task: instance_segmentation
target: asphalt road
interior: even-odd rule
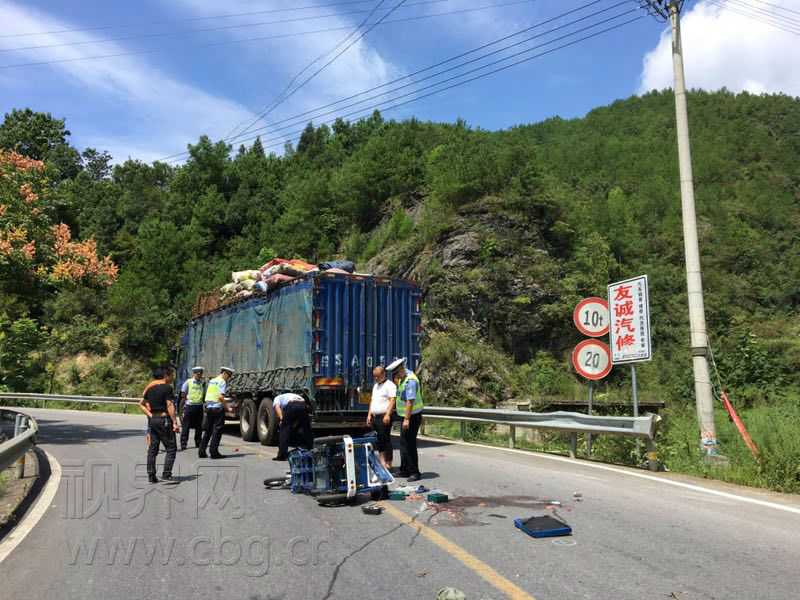
[[[39,445],[58,461],[62,473],[57,493],[37,524],[0,564],[0,599],[39,598],[121,599],[140,598],[290,599],[299,598],[435,598],[438,590],[451,585],[465,592],[469,600],[506,598],[565,599],[652,599],[798,598],[797,566],[800,562],[800,505],[799,498],[733,486],[532,454],[433,441],[422,441],[421,464],[427,487],[445,489],[455,500],[443,511],[418,511],[423,501],[387,502],[389,509],[379,516],[366,515],[357,507],[319,507],[312,498],[263,489],[262,479],[282,474],[283,464],[272,462],[275,450],[225,435],[222,461],[199,460],[194,451],[178,452],[179,485],[147,484],[145,474],[144,416],[30,409],[40,423]],[[570,538],[532,539],[513,527],[513,518],[556,512],[574,528]],[[549,500],[562,503],[554,510],[545,508]]]

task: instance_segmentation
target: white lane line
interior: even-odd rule
[[[703,487],[696,485],[618,468],[612,466],[558,456],[517,449],[506,448],[466,442],[441,438],[426,438],[432,440],[441,441],[451,444],[478,447],[526,455],[532,457],[557,461],[621,474],[648,480],[721,497],[793,513],[800,514],[800,508],[790,506]]]
[[[4,540],[0,544],[0,564],[27,535],[37,523],[50,506],[59,485],[61,477],[61,468],[57,460],[49,453],[44,451],[50,465],[51,471],[50,477],[41,492],[38,499],[34,505],[26,514],[21,522],[11,530]]]

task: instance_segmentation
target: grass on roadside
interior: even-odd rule
[[[656,439],[659,459],[670,471],[695,476],[789,493],[800,493],[800,434],[800,404],[792,401],[779,404],[761,405],[739,411],[740,417],[761,454],[760,464],[751,453],[725,410],[721,408],[715,410],[719,450],[728,460],[727,466],[716,465],[703,460],[700,455],[698,430],[694,406],[672,406],[661,412],[662,420]],[[603,462],[645,467],[644,443],[638,449],[633,439],[615,436],[596,436],[592,444],[592,459]],[[569,455],[569,434],[544,431],[535,434],[523,428],[516,428],[516,448]],[[498,432],[492,424],[466,423],[466,441],[508,447],[509,434]],[[451,439],[461,439],[460,422],[428,418],[424,421],[427,435]],[[578,457],[586,457],[586,437],[578,436]]]

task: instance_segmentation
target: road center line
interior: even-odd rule
[[[614,467],[593,462],[546,454],[518,449],[505,448],[446,439],[447,438],[427,438],[439,441],[444,441],[449,444],[469,446],[514,453],[521,454],[531,457],[570,463],[575,465],[623,474],[627,476],[634,477],[714,495],[729,499],[748,503],[793,513],[800,514],[800,508],[748,497],[703,487],[696,485]]]
[[[536,600],[535,598],[507,579],[491,567],[464,549],[424,524],[418,522],[399,509],[385,502],[381,504],[385,511],[401,522],[414,529],[489,583],[493,587],[513,600]]]
[[[0,564],[29,533],[48,509],[55,495],[61,479],[61,468],[57,460],[49,453],[43,450],[47,457],[50,467],[51,473],[35,504],[16,527],[10,531],[6,538],[0,544]]]

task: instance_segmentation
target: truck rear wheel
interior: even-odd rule
[[[256,420],[257,410],[254,402],[252,398],[245,398],[239,410],[240,414],[240,433],[243,440],[248,442],[256,439]]]
[[[272,398],[268,397],[263,397],[258,408],[256,420],[256,428],[259,441],[263,445],[270,445],[275,443],[277,439],[278,427],[278,419],[272,405]]]

